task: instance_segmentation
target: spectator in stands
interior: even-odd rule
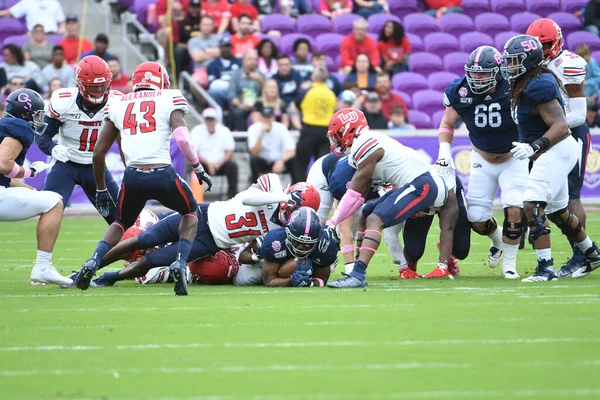
[[[239,19],[242,15],[246,15],[250,17],[252,21],[252,26],[251,32],[260,32],[260,25],[258,17],[258,10],[251,4],[246,0],[237,0],[230,6],[231,14],[231,21],[232,31],[235,33],[239,32]]]
[[[265,77],[269,78],[274,76],[278,71],[277,59],[279,56],[278,50],[277,48],[270,39],[262,39],[259,43],[257,47],[258,55],[259,53],[258,69]]]
[[[280,13],[283,15],[290,16],[294,18],[298,17],[299,15],[304,14],[308,12],[308,8],[306,0],[279,0],[280,9]]]
[[[386,0],[354,0],[355,5],[354,9],[354,13],[359,15],[366,19],[372,15],[376,14],[385,13],[389,12],[389,7]]]
[[[408,109],[404,100],[401,95],[391,92],[391,81],[388,74],[381,72],[376,75],[375,89],[381,101],[381,108],[382,112],[387,119],[391,119],[391,112],[394,107],[399,107],[403,109],[404,115],[408,117]]]
[[[228,93],[229,83],[231,79],[231,74],[241,67],[241,59],[232,56],[230,37],[222,37],[219,42],[220,57],[210,62],[207,68],[208,78],[210,85],[208,92],[211,97],[216,101],[217,101],[222,108],[226,108],[228,100]]]
[[[6,71],[1,67],[0,68],[0,88],[4,88],[8,83],[8,79],[6,75]],[[3,103],[3,101],[0,101],[0,103]]]
[[[340,93],[340,94],[337,99],[335,110],[336,111],[338,111],[344,108],[349,108],[354,107],[354,103],[356,99],[356,96],[353,91],[349,90],[345,90]]]
[[[462,13],[463,11],[461,7],[461,0],[423,0],[428,9],[426,13],[438,18],[447,13]]]
[[[576,54],[582,57],[587,62],[586,71],[586,77],[584,83],[584,90],[586,97],[592,100],[597,102],[600,83],[600,67],[595,59],[592,58],[590,49],[588,45],[583,44],[577,46],[576,50]]]
[[[346,81],[353,81],[357,82],[359,89],[364,90],[372,90],[375,88],[376,80],[376,74],[375,70],[371,64],[368,56],[364,54],[359,54],[356,59],[354,66],[351,71],[350,74],[346,77]]]
[[[275,121],[282,123],[287,128],[289,128],[289,118],[286,112],[287,108],[285,104],[279,95],[278,85],[276,80],[272,79],[268,79],[263,83],[262,96],[259,98],[254,107],[251,116],[252,123],[260,122],[262,109],[266,107],[273,109]]]
[[[320,66],[327,68],[327,59],[325,54],[321,52],[317,51],[312,54],[311,62],[312,62],[313,68]],[[326,86],[333,91],[336,96],[340,93],[341,89],[340,83],[336,76],[330,74],[326,82]]]
[[[378,43],[378,50],[383,60],[382,69],[392,74],[400,72],[408,71],[408,59],[411,51],[410,42],[408,38],[405,34],[403,26],[399,22],[393,21],[389,21],[384,24],[381,30]]]
[[[229,3],[225,0],[206,0],[202,2],[201,11],[202,16],[208,16],[212,17],[215,26],[214,32],[221,35],[227,30],[228,30],[231,18],[231,13]]]
[[[60,78],[56,77],[56,78],[51,79],[48,84],[48,90],[46,94],[46,99],[50,99],[51,98],[53,93],[57,90],[63,88],[62,82]]]
[[[370,128],[376,130],[383,130],[387,129],[388,125],[388,121],[385,117],[381,111],[381,102],[377,93],[376,92],[372,92],[367,95],[367,97],[363,111],[364,113]]]
[[[188,43],[192,37],[200,34],[201,10],[201,0],[190,0],[187,14],[183,20],[179,21],[178,29],[179,31],[179,39],[174,50],[174,54],[176,67],[175,73],[177,82],[179,77],[180,72],[188,69],[191,61],[191,57],[188,50]]]
[[[49,82],[55,78],[60,78],[63,87],[73,87],[74,85],[75,73],[73,67],[65,63],[65,56],[63,47],[58,45],[53,48],[51,62],[52,63],[45,66],[42,71],[45,81]]]
[[[63,47],[67,64],[72,65],[77,63],[80,55],[79,50],[82,54],[84,53],[93,50],[94,46],[90,41],[80,36],[80,27],[78,17],[74,14],[69,14],[66,18],[66,28],[67,36],[58,44]]]
[[[107,51],[109,46],[109,39],[107,35],[103,33],[99,33],[96,37],[94,43],[94,49],[90,51],[86,52],[81,55],[81,58],[91,55],[95,55],[101,58],[106,61],[107,61],[110,56],[111,58],[111,54]]]
[[[132,85],[130,77],[125,74],[122,70],[119,58],[116,56],[110,56],[107,61],[109,68],[112,74],[111,89],[113,90],[117,90],[124,93],[129,93],[132,89]]]
[[[276,7],[276,1],[274,0],[252,0],[251,3],[257,10],[260,16],[270,15],[274,13],[275,13]]]
[[[589,101],[588,99],[587,104],[587,108],[586,121],[588,125],[590,128],[595,127],[600,127],[600,118],[598,118],[598,103],[595,101]]]
[[[329,142],[326,136],[328,128],[329,122],[335,111],[336,101],[336,96],[325,84],[328,77],[328,72],[326,68],[320,66],[315,68],[312,74],[312,86],[307,90],[302,90],[297,96],[296,103],[302,115],[302,127],[296,149],[296,159],[294,165],[294,170],[292,177],[294,182],[306,181],[307,170],[311,157],[318,158],[329,152]]]
[[[576,17],[583,17],[584,30],[595,34],[600,35],[600,0],[590,0],[584,9],[575,13]]]
[[[169,45],[171,37],[171,29],[172,31],[172,39],[174,43],[179,43],[181,39],[180,23],[185,20],[189,7],[190,0],[169,0],[171,3],[171,23],[172,27],[169,26],[169,22],[167,16],[167,0],[158,0],[156,3],[156,17],[159,26],[156,34],[156,38],[163,48],[166,54],[169,54]]]
[[[405,113],[403,109],[399,107],[393,107],[390,120],[388,124],[388,129],[393,130],[415,130],[416,128],[415,126],[406,122],[406,118]]]
[[[0,17],[12,17],[18,19],[25,17],[28,32],[32,32],[36,24],[40,24],[44,26],[44,31],[48,34],[55,34],[65,35],[65,16],[60,3],[56,0],[21,0],[10,8],[0,11]],[[3,5],[6,5],[6,1],[3,1]]]
[[[0,118],[3,118],[5,113],[5,106],[4,102],[0,102]]]
[[[46,65],[51,64],[52,52],[54,44],[46,40],[46,35],[42,24],[36,24],[31,33],[32,40],[24,45],[22,49],[26,60],[31,61],[38,65],[42,70]]]
[[[358,54],[366,54],[369,58],[373,67],[379,71],[380,57],[377,47],[377,42],[367,35],[368,24],[366,20],[362,19],[356,19],[353,24],[353,32],[344,38],[340,45],[341,65],[341,69],[344,74],[349,74],[353,67]]]
[[[288,55],[280,55],[277,60],[278,68],[278,72],[273,77],[278,83],[280,95],[284,102],[288,105],[295,100],[302,81],[302,80],[298,72],[292,69],[292,64]]]
[[[304,38],[300,38],[295,41],[293,45],[293,51],[295,55],[295,58],[293,62],[293,69],[298,72],[302,80],[310,80],[313,69],[313,66],[310,60],[309,56],[312,50],[311,44],[308,40]]]
[[[323,15],[331,19],[341,15],[351,13],[353,6],[352,0],[320,0],[319,12]]]
[[[213,18],[209,16],[202,16],[200,24],[200,34],[190,39],[188,43],[188,51],[194,63],[193,79],[201,85],[206,87],[209,83],[208,76],[207,67],[209,63],[220,55],[219,44],[220,36],[213,33],[214,27]]]
[[[199,159],[205,170],[212,176],[226,176],[228,184],[227,197],[232,198],[237,194],[238,178],[238,166],[232,159],[235,148],[235,142],[231,131],[225,126],[218,121],[218,112],[213,108],[206,108],[202,114],[205,123],[198,125],[192,129],[191,133]]]
[[[252,18],[246,14],[243,14],[239,17],[238,24],[239,29],[237,33],[231,36],[232,50],[234,56],[239,57],[243,56],[248,50],[255,49],[260,42],[260,38],[252,34]]]
[[[26,84],[25,80],[22,76],[15,75],[10,78],[9,79],[8,84],[4,93],[6,97],[7,96],[11,93],[17,90],[24,88]],[[3,103],[5,102],[0,102]]]
[[[13,44],[8,44],[3,47],[4,62],[0,64],[0,68],[4,69],[9,80],[14,76],[22,77],[25,81],[25,86],[41,93],[44,87],[46,82],[39,67],[34,63],[30,61],[25,61],[25,58],[21,48]]]
[[[248,145],[250,154],[251,180],[256,181],[260,175],[267,173],[272,173],[281,174],[293,169],[293,160],[295,156],[295,145],[291,135],[287,128],[282,124],[274,120],[274,110],[268,107],[264,107],[261,113],[261,121],[253,124],[248,129]]]
[[[258,98],[261,94],[261,90],[264,78],[257,69],[258,57],[256,50],[248,50],[245,54],[242,60],[242,67],[231,74],[231,80],[229,86],[228,97],[230,101],[234,129],[241,131],[247,130],[247,119]]]

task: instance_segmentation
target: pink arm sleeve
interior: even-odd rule
[[[199,163],[198,155],[193,145],[191,136],[188,128],[184,126],[180,126],[173,131],[173,136],[176,141],[178,146],[185,158],[192,167],[197,167]]]
[[[365,198],[358,192],[354,190],[349,189],[340,201],[339,205],[335,212],[333,216],[326,224],[331,225],[337,226],[340,222],[344,220],[350,216],[364,204]]]

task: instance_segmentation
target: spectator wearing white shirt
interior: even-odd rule
[[[228,183],[228,197],[231,198],[237,194],[238,178],[238,168],[236,163],[232,159],[235,144],[233,136],[230,130],[222,124],[218,122],[218,112],[213,108],[206,108],[202,114],[206,124],[198,125],[192,129],[191,133],[199,159],[205,170],[212,176],[219,176],[226,175]]]
[[[47,34],[53,33],[65,35],[65,16],[60,3],[56,0],[22,0],[10,8],[0,11],[0,17],[12,17],[17,19],[25,17],[28,32],[33,31],[34,26],[38,24],[43,25],[44,29]]]
[[[291,170],[291,166],[296,153],[296,146],[288,129],[282,124],[274,120],[274,110],[269,107],[263,107],[261,114],[261,121],[253,124],[248,128],[248,143],[250,155],[250,163],[252,176],[251,180],[256,181],[260,175],[270,173],[281,174]]]

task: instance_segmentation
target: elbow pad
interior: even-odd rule
[[[570,111],[566,114],[566,118],[569,128],[574,128],[582,125],[586,122],[587,108],[587,101],[585,97],[576,97],[569,99]]]

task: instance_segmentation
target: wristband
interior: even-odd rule
[[[351,253],[354,251],[354,244],[350,244],[352,245],[348,245],[342,246],[341,250],[342,254],[346,254]]]
[[[439,128],[438,131],[440,134],[443,133],[448,133],[453,135],[454,133],[454,128]]]
[[[12,170],[6,175],[5,176],[12,179],[13,178],[14,178],[20,173],[20,169],[21,167],[15,162]]]
[[[536,140],[529,145],[534,149],[536,153],[540,151],[546,150],[550,146],[550,142],[548,138],[544,136]]]
[[[324,281],[320,278],[313,278],[313,286],[323,287],[324,285]]]
[[[27,167],[23,167],[24,171],[23,179],[24,178],[29,178],[34,176],[34,171]]]

